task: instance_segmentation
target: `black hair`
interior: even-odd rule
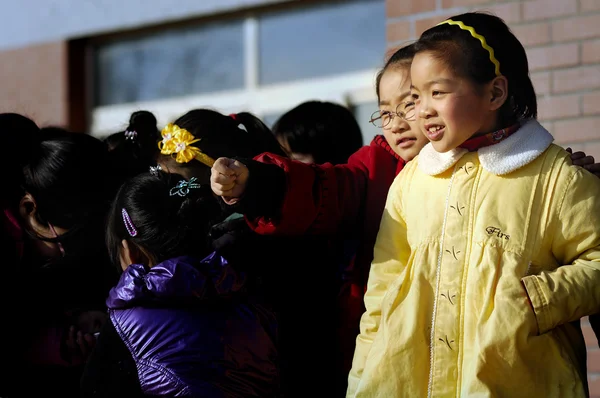
[[[127,128],[123,131],[118,132],[111,135],[104,139],[109,149],[111,165],[123,181],[142,172],[147,172],[150,166],[156,165],[156,158],[159,151],[157,146],[160,139],[160,133],[158,130],[156,117],[150,112],[142,110],[132,113]]]
[[[493,48],[495,57],[500,62],[500,73],[508,80],[508,99],[500,110],[499,116],[501,124],[508,125],[525,118],[537,118],[537,104],[535,91],[529,75],[529,70],[527,56],[523,46],[501,18],[487,13],[471,12],[449,18],[455,21],[460,21],[473,28],[476,32],[484,37],[488,45]],[[490,59],[490,53],[483,48],[481,42],[466,31],[457,26],[446,24],[441,24],[426,30],[415,44],[415,53],[430,52],[451,67],[453,72],[479,85],[487,83],[496,77],[495,66]]]
[[[198,188],[192,188],[183,196],[173,193],[177,191],[176,185],[181,181],[185,181],[183,176],[173,173],[158,172],[154,175],[149,173],[141,174],[130,179],[121,186],[111,207],[106,234],[106,243],[113,262],[118,266],[122,240],[126,240],[142,250],[154,264],[179,256],[187,255],[202,258],[210,252],[208,234],[210,227],[223,218],[219,203],[212,193],[209,185],[202,185]],[[132,237],[124,223],[123,208],[138,233]]]
[[[215,160],[220,157],[229,157],[252,158],[262,153],[267,152],[285,156],[285,153],[267,126],[259,119],[250,113],[244,112],[227,116],[211,109],[196,109],[188,112],[173,122],[177,126],[190,132],[199,141],[193,144],[204,153]],[[210,174],[210,168],[196,160],[191,162],[178,164],[182,169],[191,168],[207,174],[202,176],[196,174],[204,183]]]
[[[376,76],[376,91],[378,102],[380,99],[380,83],[383,76],[386,71],[393,68],[404,68],[409,71],[415,52],[414,43],[403,47],[394,52],[390,58],[386,62],[383,68],[379,70]]]
[[[24,181],[23,168],[28,162],[31,154],[31,149],[36,147],[39,141],[40,130],[34,121],[22,115],[14,113],[2,113],[0,116],[0,133],[4,146],[12,149],[5,152],[0,161],[0,165],[3,175],[3,187],[0,199],[5,202],[13,206],[23,196],[23,185]]]
[[[274,125],[273,130],[275,136],[286,142],[292,152],[312,155],[315,163],[320,164],[328,162],[334,164],[346,163],[349,157],[363,145],[361,130],[352,112],[344,106],[330,102],[308,101],[299,105],[282,115]]]
[[[264,152],[283,154],[283,151],[270,130],[262,121],[250,113],[244,112],[227,116],[215,111],[207,109],[198,109],[189,111],[174,122],[179,127],[187,130],[193,135],[201,140],[195,144],[206,154],[214,159],[221,157],[253,157]]]

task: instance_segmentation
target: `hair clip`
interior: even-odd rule
[[[137,236],[138,233],[136,229],[125,208],[122,208],[122,216],[124,224],[130,236],[133,237]]]
[[[203,153],[199,147],[191,145],[201,140],[196,138],[189,131],[174,124],[170,123],[161,131],[162,139],[158,144],[158,147],[163,155],[172,155],[178,163],[187,163],[195,159],[209,167],[213,166],[215,160]]]
[[[183,197],[187,195],[191,189],[201,188],[201,185],[195,182],[198,180],[193,176],[189,181],[184,180],[180,180],[176,186],[170,189],[170,196],[174,196],[177,195]]]
[[[156,177],[158,177],[160,172],[162,171],[162,166],[161,168],[160,164],[155,165],[157,166],[150,166],[149,169],[150,174]]]
[[[135,131],[125,131],[124,135],[126,140],[135,140],[136,137],[137,139],[137,134],[139,134]]]

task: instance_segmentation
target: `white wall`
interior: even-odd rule
[[[0,0],[0,12],[3,16],[3,22],[0,26],[0,50],[21,47],[33,44],[88,36],[172,21],[242,9],[261,5],[277,3],[294,0]]]

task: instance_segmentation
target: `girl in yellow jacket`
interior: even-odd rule
[[[536,121],[537,107],[524,48],[501,19],[487,14],[471,13],[456,16],[425,32],[416,44],[417,53],[411,67],[412,90],[420,128],[431,141],[395,180],[390,190],[377,241],[365,299],[366,311],[363,315],[347,392],[348,397],[583,397],[587,395],[585,346],[578,319],[600,311],[600,181],[582,168],[572,166],[567,152],[552,143],[553,137]]]

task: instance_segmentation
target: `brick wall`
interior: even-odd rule
[[[527,49],[532,77],[538,95],[539,105],[539,119],[554,135],[558,143],[571,146],[577,150],[584,150],[600,160],[600,0],[503,0],[497,1],[477,0],[387,0],[387,36],[388,46],[393,48],[415,39],[426,29],[450,16],[470,10],[489,11],[505,19]]]
[[[50,125],[68,126],[67,42],[55,42],[35,45],[14,50],[0,51],[0,63],[2,67],[0,74],[0,112],[14,112],[23,114],[31,118],[41,126]]]
[[[552,132],[558,143],[579,150],[583,150],[600,160],[600,0],[503,0],[497,1],[479,0],[386,0],[387,24],[387,40],[390,50],[417,38],[426,29],[450,16],[467,11],[489,11],[503,18],[510,26],[527,49],[532,77],[538,96],[540,121]],[[600,350],[586,319],[583,326],[588,346],[588,367],[591,396],[600,398]]]

